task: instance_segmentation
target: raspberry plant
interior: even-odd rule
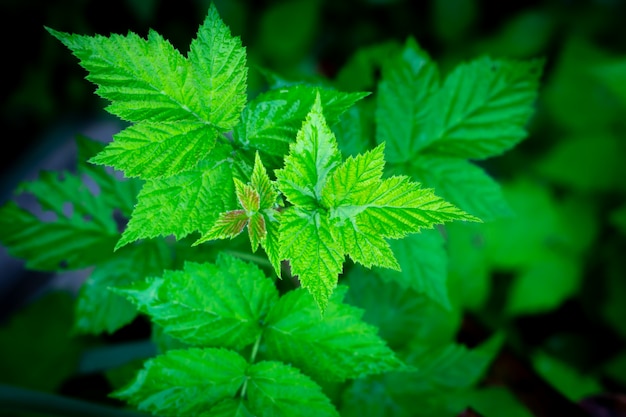
[[[488,221],[510,214],[498,184],[474,162],[504,153],[526,137],[525,125],[531,115],[543,64],[542,60],[517,61],[484,57],[457,66],[446,77],[412,37],[385,61],[377,91],[343,92],[330,80],[296,83],[268,73],[269,90],[248,99],[246,51],[212,5],[185,57],[154,30],[145,39],[137,35],[86,36],[47,30],[75,54],[100,96],[110,102],[106,110],[129,124],[106,145],[78,136],[78,173],[47,173],[17,190],[33,194],[44,209],[54,211],[57,219],[48,223],[10,201],[1,210],[1,241],[15,257],[25,259],[30,269],[49,271],[94,267],[77,300],[74,328],[88,334],[114,333],[143,313],[150,318],[159,355],[148,359],[132,380],[111,395],[159,416],[295,416],[408,415],[419,400],[423,415],[454,415],[468,405],[464,394],[475,385],[502,343],[499,334],[473,350],[455,342],[437,323],[460,307],[449,296],[446,266],[446,224]],[[96,193],[87,187],[84,176],[97,185]]]

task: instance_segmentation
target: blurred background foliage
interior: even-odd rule
[[[423,0],[215,0],[221,16],[247,48],[250,66],[249,93],[253,96],[267,87],[266,71],[274,78],[330,83],[340,89],[374,91],[382,62],[411,35],[445,71],[458,63],[484,54],[508,58],[545,57],[546,63],[535,114],[528,127],[529,137],[512,151],[480,163],[501,185],[516,216],[482,224],[452,224],[447,228],[449,285],[456,312],[433,315],[428,321],[419,316],[401,326],[414,326],[432,338],[453,336],[464,342],[472,323],[478,323],[489,331],[503,331],[514,350],[529,360],[534,370],[572,402],[600,393],[626,393],[626,250],[626,31],[624,25],[626,2],[619,0]],[[2,0],[0,14],[8,24],[0,26],[4,49],[1,114],[5,148],[0,154],[2,204],[11,197],[12,189],[35,167],[41,166],[48,152],[100,122],[114,123],[73,56],[44,30],[44,25],[61,31],[88,34],[125,33],[129,30],[144,35],[152,27],[184,53],[208,9],[209,1],[113,0],[101,3],[84,0]],[[15,310],[3,309],[0,356],[14,355],[33,342],[24,330],[29,320],[35,325],[41,309],[46,310],[47,330],[74,337],[62,329],[68,312],[61,296],[42,299],[40,307],[11,303]],[[57,364],[44,384],[36,374],[14,374],[25,364],[0,362],[0,381],[50,391],[68,389],[72,366],[78,367],[79,348],[58,337],[45,343],[53,356],[41,359],[40,374]],[[508,391],[488,388],[472,394],[473,405],[486,415],[495,415],[515,402]],[[371,308],[370,321],[383,325],[383,336],[393,345],[403,338],[394,332],[393,317]],[[505,415],[528,415],[521,409]],[[92,342],[80,339],[81,348]],[[2,281],[11,279],[2,271]],[[424,328],[426,322],[436,330]]]

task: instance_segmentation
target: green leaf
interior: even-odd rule
[[[255,415],[248,409],[247,402],[242,399],[234,399],[228,398],[218,403],[208,411],[202,412],[198,417],[254,417]]]
[[[292,367],[283,363],[270,361],[263,361],[250,366],[247,373],[249,379],[247,383],[247,397],[250,410],[260,417],[306,417],[314,417],[339,416],[334,407],[318,385],[308,377]]]
[[[536,164],[536,171],[553,183],[584,192],[603,191],[619,191],[625,189],[622,179],[626,173],[622,160],[623,151],[624,147],[620,140],[613,134],[609,132],[595,132],[591,134],[564,138],[558,142],[539,158]]]
[[[403,287],[392,280],[384,280],[379,277],[383,271],[378,274],[360,267],[353,267],[343,281],[350,287],[346,297],[346,302],[364,310],[363,320],[377,327],[379,335],[396,351],[404,347],[414,338],[420,338],[425,344],[434,345],[448,342],[452,340],[457,331],[460,320],[457,313],[446,311],[439,305],[410,288]]]
[[[506,304],[506,312],[510,315],[535,314],[548,312],[557,308],[566,300],[578,293],[582,282],[582,264],[580,260],[570,257],[544,255],[543,257],[537,260],[531,265],[523,269],[515,278],[510,288]]]
[[[201,161],[195,168],[168,178],[147,180],[139,195],[137,204],[130,220],[115,248],[119,248],[138,239],[172,235],[180,239],[193,232],[211,230],[219,214],[235,207],[235,195],[229,156],[229,147],[225,146],[214,150],[211,155],[212,159]]]
[[[143,179],[166,178],[194,168],[200,159],[210,152],[215,145],[218,131],[200,123],[178,121],[174,122],[166,121],[144,122],[129,127],[114,136],[114,140],[100,153],[88,161],[92,163],[111,166],[123,171],[126,177],[138,177]]]
[[[441,89],[436,93],[432,104],[435,109],[445,109],[432,118],[428,131],[433,140],[427,150],[443,156],[454,156],[464,158],[481,159],[499,155],[513,147],[527,136],[525,126],[534,110],[533,106],[537,95],[538,81],[543,69],[543,60],[516,61],[510,60],[495,60],[484,57],[468,63],[461,64],[447,77]]]
[[[356,158],[349,157],[340,168],[333,172],[324,191],[324,201],[331,209],[331,218],[337,218],[339,222],[348,220],[362,227],[374,230],[382,236],[395,239],[401,238],[411,233],[415,233],[438,224],[455,220],[480,221],[479,219],[466,213],[435,195],[432,189],[423,189],[419,183],[411,182],[407,176],[394,176],[384,179],[380,179],[384,162],[382,158],[383,150],[381,145],[373,150]],[[366,188],[361,185],[364,181],[370,186]]]
[[[376,140],[379,144],[386,143],[387,160],[392,163],[400,163],[408,161],[421,149],[428,145],[429,141],[436,139],[427,135],[426,125],[433,112],[431,98],[439,86],[439,76],[437,67],[428,56],[418,45],[413,38],[409,38],[401,52],[383,66],[383,76],[378,86],[376,116]]]
[[[284,161],[284,168],[275,171],[278,183],[278,187],[290,203],[306,208],[315,208],[322,197],[322,190],[330,173],[341,163],[341,155],[333,134],[327,124],[322,111],[321,96],[318,95],[313,106],[296,137],[296,141],[290,145],[290,151]]]
[[[27,183],[22,183],[17,191],[33,194],[43,210],[53,212],[38,216],[21,208],[15,203],[10,201],[0,208],[0,241],[8,250],[11,255],[25,260],[27,268],[35,270],[52,271],[67,269],[79,269],[91,266],[108,258],[119,235],[113,216],[113,209],[105,199],[96,198],[79,177],[67,172],[43,172],[37,180]]]
[[[317,94],[319,94],[324,112],[324,116],[331,126],[339,120],[339,116],[351,107],[354,103],[370,94],[368,93],[346,93],[324,88],[302,85],[271,90],[258,96],[245,107],[241,116],[241,121],[234,131],[234,140],[245,149],[249,148],[258,150],[265,154],[276,157],[282,157],[288,152],[289,146],[302,126],[304,120],[314,104]]]
[[[389,270],[378,270],[378,274],[386,281],[393,281],[406,288],[413,288],[418,294],[423,294],[440,305],[449,310],[451,309],[450,299],[448,294],[447,283],[448,272],[447,267],[447,253],[444,247],[444,241],[439,230],[431,229],[410,235],[403,239],[391,241],[391,248],[398,259],[399,267],[397,271]]]
[[[607,391],[598,381],[590,375],[586,375],[572,366],[553,357],[543,352],[537,351],[531,358],[533,366],[538,373],[542,377],[563,394],[571,401],[576,403],[589,396],[601,394]]]
[[[360,101],[350,108],[332,128],[343,156],[356,156],[369,150],[374,142],[374,101]]]
[[[607,89],[613,93],[617,99],[621,101],[622,105],[626,109],[626,89],[625,85],[626,81],[626,61],[623,59],[618,59],[613,62],[606,63],[598,66],[592,70],[593,73],[600,82],[607,87]]]
[[[110,259],[98,265],[81,286],[76,303],[74,329],[79,332],[89,334],[112,333],[129,323],[137,316],[137,309],[123,297],[109,290],[109,287],[126,286],[143,279],[147,276],[159,274],[171,264],[169,250],[163,241],[153,241],[127,247],[110,255]]]
[[[494,358],[502,343],[502,335],[496,334],[481,345],[471,350],[461,345],[449,344],[424,350],[412,349],[412,355],[408,358],[417,370],[413,372],[392,372],[355,380],[343,393],[340,412],[342,416],[389,416],[408,417],[416,415],[416,404],[419,404],[418,415],[431,417],[448,416],[457,416],[468,404],[463,394],[476,385]]]
[[[148,360],[132,382],[125,387],[112,393],[112,397],[124,400],[138,407],[139,411],[145,411],[166,417],[187,417],[195,416],[217,404],[222,400],[233,397],[245,381],[248,364],[239,354],[223,349],[201,349],[193,348],[185,350],[171,350],[161,356]]]
[[[188,344],[198,346],[216,346],[241,349],[254,342],[262,332],[261,321],[279,297],[272,281],[256,266],[227,255],[219,254],[215,264],[186,262],[182,271],[166,271],[161,278],[153,278],[138,284],[116,290],[132,301],[168,334],[177,338]]]
[[[274,208],[277,202],[279,195],[273,183],[270,179],[259,155],[257,151],[255,155],[255,161],[251,178],[250,183],[254,189],[260,195],[260,209],[267,209]]]
[[[289,208],[280,215],[279,237],[280,258],[290,260],[292,274],[298,276],[301,286],[309,291],[314,297],[322,312],[323,311],[337,283],[338,277],[342,270],[345,257],[340,246],[333,238],[330,221],[327,216],[316,211],[307,211],[296,208]]]
[[[542,102],[547,116],[560,127],[572,131],[585,131],[592,132],[599,129],[604,129],[614,123],[623,119],[623,109],[613,100],[606,88],[598,78],[596,71],[605,65],[615,62],[615,58],[595,44],[592,39],[572,32],[561,43],[558,54],[554,58],[550,76],[542,89]]]
[[[259,244],[266,246],[265,242],[267,235],[267,223],[275,222],[277,215],[277,206],[278,194],[263,165],[257,152],[255,159],[255,163],[249,184],[245,184],[234,177],[235,192],[241,209],[221,213],[212,228],[193,244],[195,245],[210,240],[218,239],[233,238],[240,234],[243,230],[247,226],[253,253],[257,250]]]
[[[112,166],[125,172],[126,176],[148,178],[168,177],[195,167],[200,158],[212,150],[217,133],[232,130],[246,101],[246,79],[247,73],[245,52],[239,39],[231,36],[229,30],[221,20],[215,7],[211,5],[207,16],[190,48],[188,59],[182,56],[172,45],[152,29],[145,40],[132,32],[127,35],[93,36],[72,35],[48,29],[50,33],[68,47],[80,61],[80,65],[89,72],[87,79],[98,86],[96,93],[111,102],[107,110],[125,120],[137,123],[114,136],[114,141],[90,161],[94,163]]]
[[[398,265],[384,237],[397,239],[447,221],[458,220],[478,220],[439,198],[430,189],[422,189],[420,184],[410,182],[409,177],[399,176],[382,179],[384,164],[384,144],[366,153],[351,157],[342,163],[334,135],[327,125],[322,114],[321,104],[318,98],[290,150],[283,169],[275,171],[279,190],[284,193],[292,206],[282,213],[280,231],[281,258],[290,260],[293,274],[298,276],[303,287],[311,291],[322,311],[337,281],[337,274],[341,273],[344,254],[349,254],[352,259],[368,267],[374,265],[398,269]]]
[[[482,388],[463,394],[463,399],[468,405],[482,416],[487,417],[498,417],[505,415],[508,417],[533,417],[533,415],[508,388],[501,386],[490,386]]]
[[[211,3],[207,16],[198,31],[196,39],[191,42],[189,54],[189,60],[193,77],[197,84],[193,97],[198,100],[200,107],[206,114],[205,119],[222,131],[229,131],[237,124],[239,116],[247,101],[246,88],[247,73],[245,48],[241,44],[240,38],[232,36],[229,29],[221,19],[215,5]]]
[[[342,302],[347,290],[346,286],[340,286],[333,294],[322,317],[318,308],[311,295],[302,289],[292,291],[283,296],[271,310],[266,319],[266,327],[264,335],[264,341],[267,347],[265,354],[270,358],[290,363],[315,379],[341,381],[350,378],[358,378],[365,375],[380,373],[402,368],[403,364],[387,346],[385,342],[377,335],[377,329],[361,320],[363,311]]]
[[[430,154],[415,157],[410,168],[412,178],[428,187],[433,188],[436,194],[470,214],[475,216],[486,222],[490,222],[496,219],[511,216],[512,211],[502,193],[500,185],[479,167],[468,161],[458,158],[440,157]]]

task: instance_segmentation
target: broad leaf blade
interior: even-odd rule
[[[239,354],[223,349],[201,349],[194,348],[185,350],[171,350],[164,354],[148,361],[130,384],[112,394],[113,397],[124,400],[136,406],[140,410],[167,417],[191,417],[197,415],[223,400],[234,396],[244,382],[248,364]]]
[[[394,281],[404,287],[412,288],[419,293],[424,295],[449,310],[451,306],[447,286],[448,275],[447,264],[447,255],[443,238],[438,230],[424,230],[417,234],[413,234],[399,240],[390,241],[391,248],[399,263],[399,271],[383,270],[378,271],[380,276],[387,281]]]
[[[217,131],[203,123],[178,121],[174,122],[145,122],[134,125],[113,136],[114,140],[100,153],[89,160],[91,163],[111,166],[124,172],[126,177],[140,177],[144,179],[169,177],[186,170],[193,169],[199,161],[211,151],[216,143]]]
[[[400,163],[410,160],[415,153],[426,146],[433,138],[427,135],[426,125],[433,112],[431,98],[439,86],[439,76],[437,67],[411,37],[400,53],[383,66],[383,76],[378,86],[376,115],[376,140],[379,144],[386,143],[387,155],[387,160],[392,163]]]
[[[357,101],[368,95],[368,93],[345,93],[334,90],[302,85],[278,89],[261,94],[247,105],[242,114],[242,119],[239,125],[235,128],[234,135],[236,142],[247,148],[256,149],[266,154],[276,157],[281,157],[288,152],[289,144],[294,141],[298,130],[302,127],[302,123],[314,104],[316,95],[320,95],[325,118],[331,125],[338,121],[340,115],[350,108]]]
[[[339,274],[343,268],[344,255],[339,244],[333,238],[330,221],[326,215],[316,211],[310,212],[295,208],[290,208],[281,214],[279,232],[280,258],[290,260],[292,274],[297,276],[302,287],[307,289],[313,296],[323,312],[337,283]]]
[[[328,126],[324,117],[321,105],[321,99],[318,95],[312,108],[297,135],[295,143],[291,143],[289,155],[285,157],[284,168],[275,172],[278,182],[278,187],[291,203],[303,207],[315,207],[322,197],[322,190],[330,173],[341,163],[341,156],[334,135]]]
[[[131,300],[168,334],[177,338],[190,345],[201,346],[216,346],[240,349],[254,342],[261,333],[261,321],[278,298],[278,294],[271,280],[256,266],[226,255],[219,255],[215,264],[187,262],[182,271],[166,271],[161,278],[154,278],[140,284],[116,290]]]
[[[232,36],[229,29],[221,19],[214,4],[211,4],[206,19],[198,31],[196,39],[190,44],[189,60],[196,87],[194,98],[198,100],[200,106],[204,111],[205,117],[210,123],[221,131],[229,131],[235,126],[247,100],[246,89],[247,72],[245,48],[241,44],[240,38]]]
[[[139,239],[173,235],[179,240],[192,232],[210,230],[220,213],[228,211],[235,207],[235,196],[231,170],[228,160],[229,147],[225,146],[213,151],[210,159],[200,162],[195,169],[184,172],[172,177],[147,181],[139,194],[137,204],[125,231],[117,244],[118,248]]]
[[[428,154],[423,156],[416,157],[413,161],[411,169],[411,174],[414,179],[435,190],[435,193],[468,213],[488,222],[499,218],[508,217],[513,214],[502,192],[500,185],[479,167],[468,161],[457,158],[439,157]]]
[[[252,412],[261,417],[338,417],[339,415],[334,407],[318,385],[308,377],[292,367],[283,363],[270,361],[263,361],[250,366],[247,373],[249,378],[247,388],[247,395],[249,407]]]
[[[499,155],[513,147],[527,136],[525,126],[534,110],[533,106],[537,95],[538,83],[543,67],[543,60],[516,61],[510,60],[495,60],[485,57],[457,67],[446,79],[444,84],[434,98],[433,107],[442,110],[427,129],[434,142],[426,149],[441,155],[480,159]]]
[[[267,346],[266,354],[271,358],[291,363],[316,379],[340,381],[402,368],[403,364],[377,334],[377,329],[361,320],[363,311],[341,302],[348,288],[342,285],[334,293],[322,317],[316,304],[310,294],[300,289],[288,293],[281,298],[267,316],[264,339]]]

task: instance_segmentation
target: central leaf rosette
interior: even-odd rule
[[[439,197],[430,189],[425,189],[405,176],[382,178],[384,167],[384,143],[370,151],[343,161],[334,135],[324,117],[319,95],[291,146],[282,169],[276,170],[277,187],[290,204],[280,215],[278,228],[279,258],[289,260],[292,273],[298,277],[302,286],[310,291],[323,311],[337,283],[346,254],[354,261],[368,267],[379,266],[399,270],[399,265],[386,239],[398,239],[445,222],[456,220],[480,221]]]

